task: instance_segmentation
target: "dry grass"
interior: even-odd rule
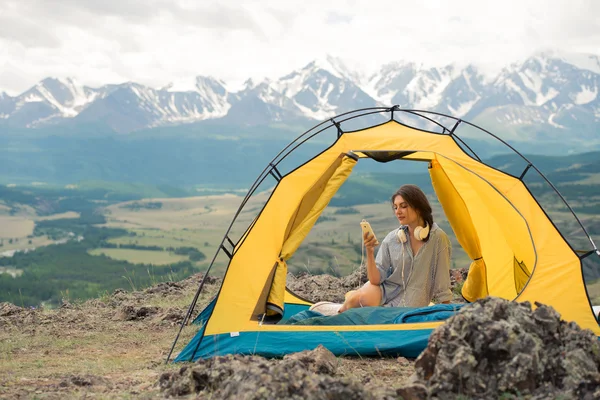
[[[34,248],[48,245],[55,242],[51,240],[46,236],[40,236],[32,237],[36,221],[53,220],[67,218],[76,218],[80,215],[74,212],[70,212],[41,217],[36,215],[32,209],[27,208],[13,216],[1,214],[2,208],[0,208],[0,239],[3,245],[0,248],[0,252],[17,249],[18,250],[29,248]],[[8,242],[12,239],[12,243]]]
[[[67,212],[58,214],[54,214],[46,216],[38,216],[33,219],[36,221],[45,221],[49,220],[66,219],[70,219],[79,218],[80,214],[79,213],[70,211],[71,212]]]
[[[25,238],[33,233],[34,225],[34,221],[30,219],[24,217],[14,216],[0,216],[0,239]]]
[[[197,288],[200,278],[196,276],[179,283],[177,290],[164,285],[142,292],[106,294],[101,298],[55,310],[31,310],[21,309],[12,314],[0,316],[0,398],[37,398],[52,399],[89,398],[114,399],[133,398],[164,398],[157,385],[161,373],[179,370],[183,364],[164,364],[167,355],[180,326],[166,316],[176,313],[180,318],[185,314]],[[413,363],[404,359],[339,357],[337,376],[350,377],[373,389],[386,385],[396,386],[402,383],[414,372]],[[155,314],[143,319],[125,320],[122,313],[126,306],[158,307]],[[218,290],[218,285],[208,284],[199,298],[196,312],[200,312]],[[192,326],[183,330],[174,353],[176,355],[195,335],[198,327]]]
[[[117,204],[106,208],[107,226],[126,228],[136,235],[110,239],[113,244],[135,244],[145,246],[176,247],[189,246],[194,247],[206,254],[207,258],[211,259],[243,198],[235,195],[221,195],[176,199],[155,199],[146,201],[163,203],[160,209],[142,209],[132,210],[126,207],[130,202]],[[322,220],[316,224],[288,264],[292,271],[322,272],[345,275],[355,270],[360,263],[360,257],[354,249],[354,245],[361,242],[360,220],[364,218],[369,220],[378,237],[382,238],[398,225],[388,203],[356,205],[357,214],[335,214],[339,208],[329,207],[324,211]],[[259,211],[268,197],[268,193],[261,193],[251,200],[244,208],[233,227],[230,236],[233,241],[239,238]],[[465,267],[469,265],[469,259],[453,237],[455,250],[453,259],[456,267]],[[434,214],[442,223],[446,219],[438,204],[434,203]],[[217,261],[213,268],[214,273],[222,273],[227,262]],[[197,264],[202,268],[207,266],[208,261]],[[127,260],[135,263],[133,258]]]
[[[25,310],[13,318],[0,319],[0,398],[79,398],[85,395],[97,398],[120,398],[135,397],[140,393],[153,397],[160,397],[156,383],[163,372],[179,369],[181,365],[165,365],[164,361],[179,328],[178,324],[160,318],[170,311],[175,310],[183,316],[191,301],[198,282],[193,280],[181,293],[169,294],[159,292],[154,294],[130,293],[123,297],[107,295],[100,299],[56,310]],[[120,315],[122,307],[128,304],[158,307],[158,313],[144,320],[125,321]],[[178,343],[176,353],[193,337],[197,330],[196,325],[184,329]],[[206,292],[200,298],[197,307],[200,311],[216,291],[216,287],[209,285]],[[79,386],[73,383],[79,378],[87,379],[92,385]]]
[[[120,203],[106,208],[106,215],[110,226],[120,226],[128,228],[135,227],[149,229],[156,229],[164,231],[187,229],[210,231],[214,230],[222,232],[222,228],[230,221],[241,203],[243,197],[231,194],[225,195],[169,199],[156,199],[135,202],[139,204],[146,202],[160,202],[163,206],[159,209],[144,209],[132,210],[126,207],[133,202]],[[266,194],[259,194],[253,202],[264,202]],[[246,217],[242,215],[242,220]]]
[[[5,251],[12,250],[21,250],[29,248],[35,248],[49,245],[54,243],[54,241],[44,235],[45,236],[39,236],[28,238],[26,237],[18,238],[18,240],[13,240],[13,243],[9,243],[8,239],[3,239],[3,245],[0,249],[0,253]]]
[[[94,255],[104,255],[110,258],[118,260],[124,260],[136,264],[150,264],[159,266],[162,265],[167,265],[183,261],[188,260],[188,257],[183,255],[178,255],[171,252],[144,250],[128,249],[99,248],[88,251],[89,254]]]

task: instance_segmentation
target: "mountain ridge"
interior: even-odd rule
[[[600,58],[595,55],[577,55],[573,61],[554,53],[535,54],[522,62],[506,66],[494,77],[485,74],[472,63],[462,67],[452,64],[441,67],[429,67],[413,62],[396,62],[383,65],[371,75],[347,67],[340,59],[329,56],[324,60],[315,60],[276,79],[265,79],[258,82],[248,79],[243,87],[235,91],[229,91],[225,82],[212,77],[196,76],[194,90],[174,91],[172,84],[156,89],[133,82],[106,85],[96,88],[81,85],[71,78],[47,78],[17,96],[0,93],[0,120],[5,126],[32,129],[52,125],[60,127],[102,122],[116,132],[124,134],[155,127],[221,120],[233,125],[261,125],[290,121],[303,121],[306,125],[327,119],[344,112],[367,107],[397,105],[405,109],[425,109],[484,124],[491,129],[498,125],[516,127],[515,137],[532,130],[539,132],[535,139],[556,137],[564,133],[579,132],[577,137],[589,140],[598,140],[594,127],[600,120]]]

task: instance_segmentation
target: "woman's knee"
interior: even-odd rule
[[[359,291],[359,302],[361,306],[379,306],[381,303],[381,288],[375,285],[365,286]]]

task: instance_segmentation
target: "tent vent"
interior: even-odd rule
[[[362,151],[363,154],[374,160],[378,162],[385,163],[395,160],[401,159],[408,155],[415,153],[414,151]]]

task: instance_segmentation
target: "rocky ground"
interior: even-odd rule
[[[164,365],[166,357],[202,277],[195,275],[181,282],[162,283],[148,289],[134,292],[122,290],[85,302],[69,302],[67,298],[59,309],[24,308],[8,303],[0,303],[0,398],[14,399],[37,398],[44,399],[85,398],[164,398],[167,394],[159,384],[161,374],[180,370],[181,364]],[[336,377],[352,377],[362,385],[388,385],[400,383],[413,373],[413,363],[407,360],[383,359],[336,358]],[[338,286],[332,284],[330,275],[290,277],[301,288],[303,279],[314,286],[314,295],[305,290],[303,294],[310,298],[321,299],[327,292],[319,289],[326,287],[334,293],[341,293],[344,280],[333,278]],[[199,313],[216,293],[221,280],[209,279],[198,301],[195,313]],[[194,336],[197,327],[185,327],[179,340],[174,355]]]
[[[0,304],[0,398],[43,398],[48,399],[81,398],[203,398],[270,399],[274,398],[355,399],[493,399],[600,398],[600,348],[594,335],[560,319],[553,309],[543,306],[537,307],[491,298],[470,305],[434,332],[428,347],[416,361],[403,358],[356,358],[336,357],[324,348],[290,355],[281,360],[269,360],[255,356],[237,356],[217,357],[192,364],[165,364],[165,358],[201,279],[198,275],[181,282],[163,283],[143,291],[129,292],[122,290],[82,303],[66,302],[57,310],[27,309],[6,303]],[[357,271],[353,276],[338,279],[327,275],[289,277],[289,286],[295,293],[315,301],[326,300],[340,301],[346,291],[357,287],[362,278]],[[197,313],[214,296],[221,282],[211,278],[198,302]],[[466,271],[453,271],[456,301],[461,301],[458,289]],[[185,327],[179,342],[177,351],[195,334],[195,327]]]

